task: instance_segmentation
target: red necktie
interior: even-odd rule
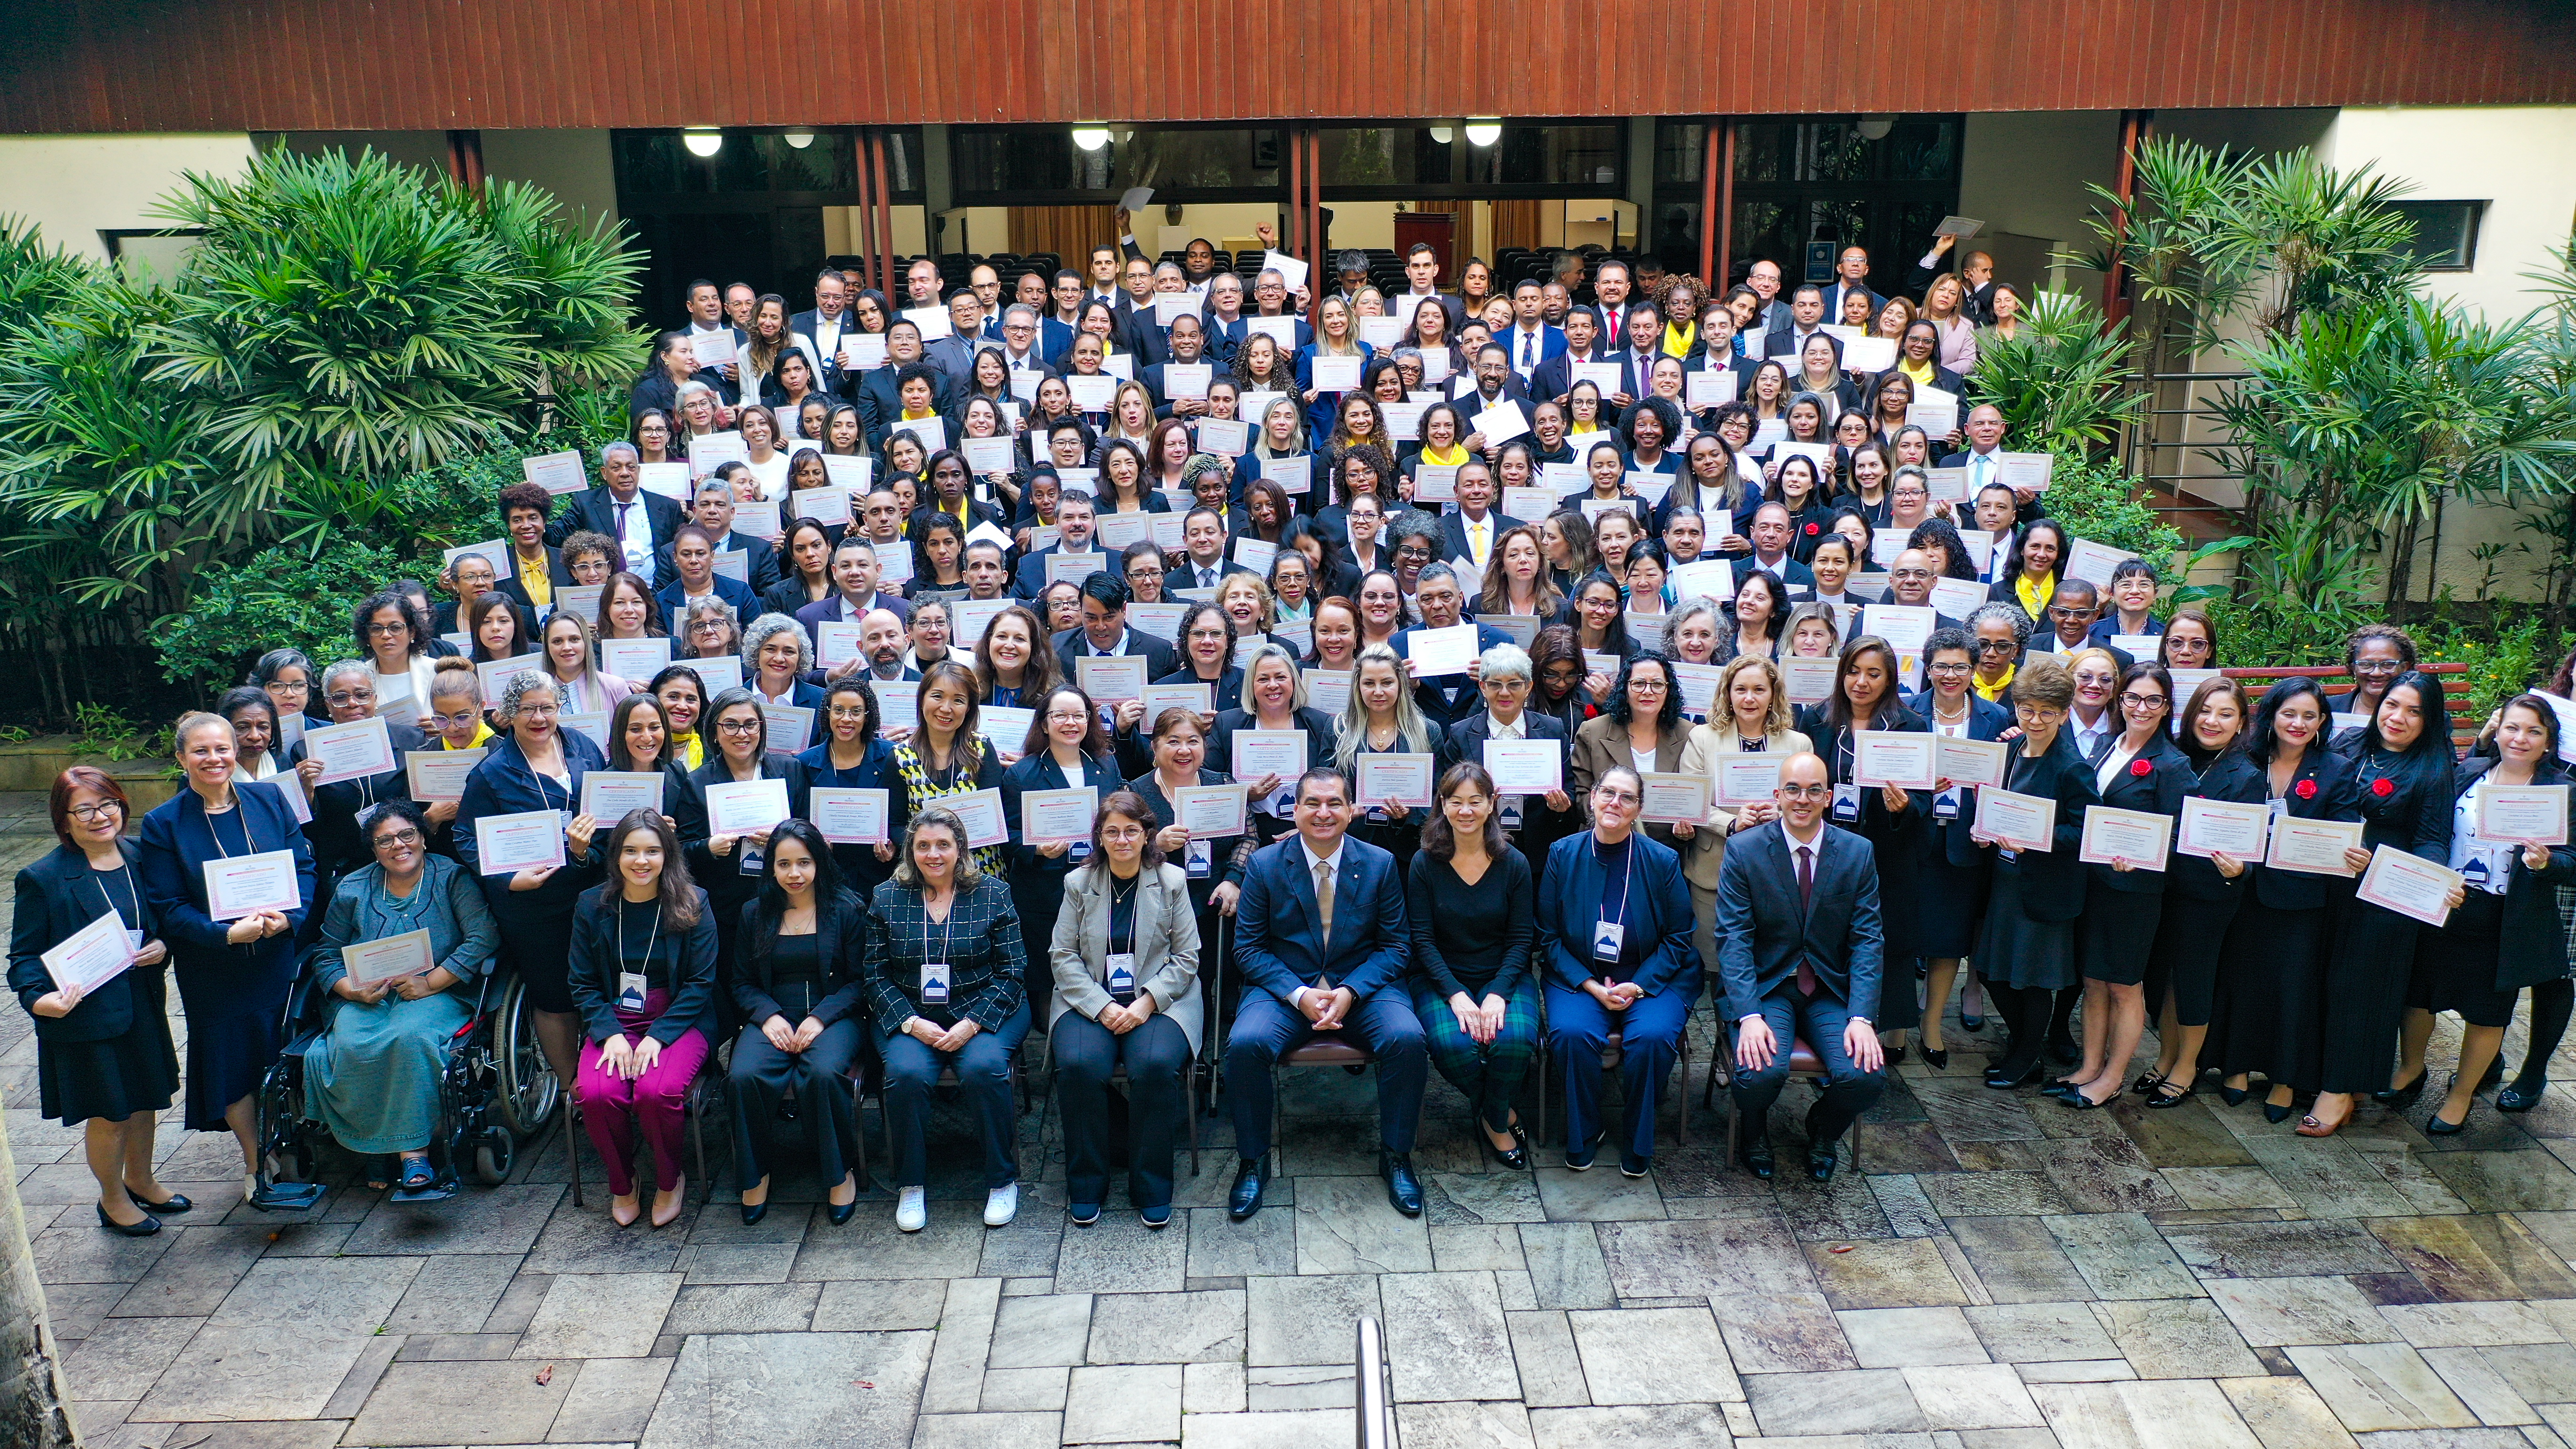
[[[1812,847],[1802,845],[1797,848],[1797,877],[1801,895],[1802,915],[1811,909],[1814,882],[1813,878]],[[1817,988],[1817,978],[1807,958],[1802,954],[1796,973],[1796,986],[1802,995],[1812,996]]]

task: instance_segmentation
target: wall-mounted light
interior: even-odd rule
[[[794,129],[783,132],[783,139],[789,147],[800,150],[810,147],[815,139],[815,132],[804,129]]]
[[[1892,130],[1895,118],[1891,115],[1867,115],[1860,118],[1856,125],[1857,133],[1866,140],[1875,141],[1885,139]]]
[[[693,127],[683,130],[683,144],[690,153],[701,158],[712,158],[722,149],[724,139],[720,130],[710,127]]]
[[[1110,129],[1101,125],[1077,125],[1071,128],[1071,141],[1080,149],[1086,152],[1096,152],[1108,144],[1111,138]]]
[[[1466,138],[1471,145],[1479,148],[1490,147],[1498,141],[1502,131],[1502,124],[1499,118],[1486,117],[1482,118],[1470,118],[1465,122],[1464,130]]]
[[[1446,146],[1452,143],[1455,130],[1450,125],[1441,124],[1428,127],[1428,134],[1435,143]]]

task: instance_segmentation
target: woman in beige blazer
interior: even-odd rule
[[[1807,736],[1790,728],[1791,710],[1780,674],[1770,659],[1759,655],[1740,655],[1728,663],[1721,675],[1711,720],[1691,731],[1679,763],[1679,772],[1708,776],[1713,803],[1720,794],[1718,772],[1720,762],[1752,752],[1785,756],[1811,750]],[[1694,942],[1708,970],[1715,971],[1714,906],[1726,839],[1738,830],[1777,818],[1776,806],[1768,802],[1736,809],[1712,805],[1708,824],[1694,832],[1682,859],[1695,910]]]
[[[1097,1222],[1108,1188],[1108,1081],[1122,1060],[1127,1068],[1131,1103],[1129,1195],[1148,1229],[1166,1227],[1172,1214],[1172,1149],[1186,1109],[1182,1076],[1199,1045],[1202,1022],[1199,970],[1200,939],[1185,870],[1167,862],[1153,840],[1154,814],[1139,794],[1120,788],[1102,802],[1095,818],[1089,860],[1066,875],[1050,956],[1054,993],[1049,1028],[1067,1150],[1069,1215],[1081,1227]]]
[[[1625,660],[1602,714],[1584,723],[1574,734],[1571,750],[1573,789],[1589,813],[1589,795],[1602,774],[1614,766],[1627,766],[1642,774],[1678,772],[1689,725],[1682,719],[1679,693],[1669,664],[1662,654],[1647,651]],[[1694,827],[1653,824],[1646,827],[1647,835],[1669,848],[1685,852]]]

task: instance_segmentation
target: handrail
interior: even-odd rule
[[[1385,1353],[1382,1329],[1374,1318],[1363,1314],[1357,1319],[1355,1367],[1356,1449],[1397,1449],[1398,1439],[1392,1408],[1391,1371]]]

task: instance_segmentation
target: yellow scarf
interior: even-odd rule
[[[1662,350],[1664,354],[1679,359],[1686,358],[1696,338],[1696,323],[1669,323],[1665,329]]]
[[[551,605],[551,584],[547,560],[542,548],[535,558],[518,558],[516,573],[531,603],[537,606]]]
[[[1933,384],[1936,368],[1933,361],[1918,363],[1901,358],[1897,369],[1918,385],[1927,386]]]
[[[700,737],[694,733],[672,736],[668,747],[671,752],[684,761],[687,769],[693,771],[703,763],[702,745]]]
[[[471,749],[481,747],[493,737],[494,733],[487,724],[478,718],[475,733],[466,746],[459,747],[448,745],[442,736],[440,749]]]
[[[2016,595],[2026,612],[2035,620],[2043,619],[2049,602],[2053,599],[2055,579],[2054,573],[2045,576],[2042,587],[2035,587],[2027,573],[2016,575],[2014,586]]]
[[[1996,702],[2010,686],[2017,671],[2017,666],[2008,667],[2000,679],[1990,685],[1979,675],[1971,673],[1971,686],[1977,695],[1990,702]]]
[[[1466,461],[1468,454],[1462,445],[1453,444],[1450,448],[1443,450],[1426,446],[1420,454],[1421,460],[1434,466],[1456,466]]]

